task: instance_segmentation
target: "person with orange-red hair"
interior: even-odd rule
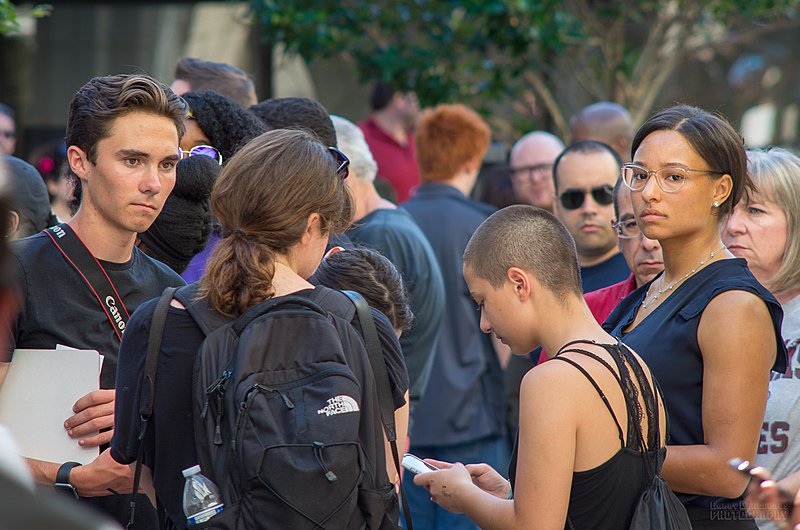
[[[430,241],[439,262],[445,285],[445,311],[429,384],[413,414],[414,420],[411,436],[411,452],[423,458],[467,463],[489,461],[504,468],[507,463],[505,459],[503,378],[500,360],[488,335],[481,333],[479,318],[462,275],[463,252],[474,231],[494,211],[493,207],[468,199],[491,139],[490,129],[479,115],[463,105],[440,105],[424,112],[415,132],[416,153],[422,182],[415,195],[401,206],[407,209]],[[403,478],[413,521],[418,528],[443,529],[478,528],[463,515],[450,514],[430,501],[430,494],[422,488],[413,486],[413,475],[409,473]]]

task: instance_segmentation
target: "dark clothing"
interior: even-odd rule
[[[657,403],[653,389],[647,379],[643,368],[623,344],[619,349],[616,344],[597,344],[607,350],[614,360],[616,371],[599,356],[580,348],[581,343],[570,343],[559,353],[576,352],[598,360],[621,379],[620,388],[625,400],[627,415],[626,436],[615,413],[603,392],[591,376],[572,359],[556,356],[552,360],[566,362],[580,371],[593,385],[605,404],[618,430],[620,449],[610,459],[590,470],[573,472],[567,516],[566,528],[586,528],[615,530],[629,528],[637,503],[652,480],[651,473],[657,466],[657,450],[662,450],[657,425]],[[513,489],[516,477],[519,438],[510,460],[509,477]],[[642,438],[643,427],[647,426],[648,440]],[[637,425],[638,418],[642,418],[642,423]]]
[[[215,231],[210,235],[205,249],[193,257],[184,271],[181,276],[188,283],[193,283],[197,281],[201,278],[205,271],[206,264],[213,250],[220,240],[220,235]]]
[[[157,370],[153,419],[144,440],[144,464],[151,468],[156,494],[171,520],[180,528],[185,528],[186,520],[182,507],[182,494],[185,480],[181,471],[197,464],[192,413],[192,380],[195,357],[200,345],[205,338],[200,329],[185,310],[169,307]],[[118,462],[127,464],[135,461],[140,443],[138,437],[141,426],[138,408],[151,321],[157,300],[152,300],[141,307],[131,318],[120,349],[120,361],[117,380],[117,396],[115,408],[115,431],[110,455]],[[404,395],[409,385],[398,343],[390,322],[383,314],[372,309],[387,367],[395,408],[400,408],[405,402]],[[294,294],[311,297],[314,290],[304,290]]]
[[[479,225],[494,211],[492,207],[469,199],[452,186],[427,182],[421,186],[414,197],[403,205],[410,213],[427,237],[438,259],[445,285],[445,310],[439,342],[432,370],[432,380],[414,413],[414,427],[411,436],[416,446],[449,446],[500,435],[504,433],[504,412],[503,373],[489,336],[480,331],[478,313],[463,276],[463,253],[470,238]]]
[[[422,458],[428,458],[448,462],[460,462],[464,464],[477,463],[485,463],[498,470],[507,465],[509,452],[506,439],[495,436],[489,438],[451,446],[426,447],[414,445],[413,438],[409,452]],[[414,473],[405,472],[402,479],[403,487],[403,493],[407,496],[412,520],[415,528],[427,530],[479,530],[478,526],[465,515],[451,513],[435,503],[430,501],[430,493],[424,488],[417,486],[413,483]]]
[[[581,280],[584,293],[588,293],[620,282],[628,278],[631,273],[622,253],[618,253],[607,260],[596,265],[580,268]]]
[[[377,209],[357,222],[347,234],[353,242],[373,248],[389,259],[400,272],[410,296],[410,303],[414,318],[411,329],[405,331],[401,337],[400,342],[408,371],[410,384],[410,402],[413,409],[424,393],[430,376],[434,353],[439,340],[439,330],[444,310],[445,297],[443,280],[437,259],[426,237],[408,213],[401,209]]]
[[[11,244],[16,284],[22,291],[22,305],[9,347],[7,361],[14,348],[39,349],[53,349],[59,344],[75,348],[97,350],[104,358],[100,381],[101,388],[114,388],[119,340],[98,302],[81,276],[55,246],[47,235],[41,233]],[[119,293],[128,311],[132,313],[142,303],[160,294],[166,286],[184,286],[182,279],[164,264],[150,258],[134,246],[131,259],[124,263],[100,262]]]
[[[701,445],[705,443],[702,420],[703,358],[697,340],[698,327],[704,310],[711,300],[721,293],[735,290],[749,292],[764,300],[771,317],[777,344],[777,354],[773,370],[783,373],[787,363],[787,353],[780,333],[783,314],[780,304],[752,275],[743,259],[725,259],[710,264],[693,275],[675,289],[672,294],[628,333],[622,331],[632,323],[652,281],[635,290],[618,305],[603,325],[604,329],[616,337],[620,338],[645,360],[664,391],[666,408],[670,418],[670,445]],[[723,506],[732,500],[698,495],[678,494],[684,504],[704,507]],[[735,363],[735,356],[730,360]]]
[[[392,187],[396,193],[397,202],[406,201],[411,195],[420,182],[419,170],[415,158],[415,149],[412,132],[408,132],[405,145],[401,145],[395,139],[380,128],[373,118],[369,118],[363,122],[358,124],[362,131],[378,166],[378,176],[387,181]]]
[[[120,342],[98,302],[81,276],[55,246],[46,234],[40,233],[11,244],[12,262],[16,282],[22,293],[22,305],[15,327],[8,336],[12,337],[7,360],[14,348],[41,349],[53,349],[59,344],[76,348],[97,350],[104,358],[100,379],[100,388],[114,388],[118,351]],[[183,280],[164,264],[152,259],[134,246],[131,259],[124,263],[100,262],[129,312],[134,312],[140,304],[161,294],[165,287],[184,285]],[[127,522],[130,495],[111,495],[109,496],[82,499],[123,524]],[[137,521],[145,525],[156,524],[155,512],[145,497],[141,495],[137,503]]]

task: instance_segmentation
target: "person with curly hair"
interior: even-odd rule
[[[182,156],[198,153],[198,146],[211,146],[213,150],[204,149],[202,154],[216,154],[218,162],[223,165],[241,148],[251,140],[268,130],[257,117],[231,98],[212,91],[188,92],[182,96],[188,105],[190,112],[186,123],[186,132],[181,141]],[[188,284],[197,281],[204,272],[207,259],[219,239],[219,235],[216,231],[211,234],[206,248],[193,258],[182,275]]]
[[[181,149],[189,152],[194,146],[207,145],[214,147],[221,154],[223,164],[248,142],[263,133],[267,130],[261,121],[241,105],[229,97],[210,91],[188,92],[182,96],[189,106],[190,115],[186,122],[186,132],[181,142]]]

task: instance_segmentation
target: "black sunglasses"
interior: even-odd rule
[[[559,197],[561,205],[568,210],[574,210],[580,208],[584,203],[587,192],[583,190],[569,189],[561,194]],[[595,202],[603,206],[607,206],[613,203],[613,186],[607,184],[592,189],[590,192]]]
[[[349,158],[345,155],[341,151],[334,147],[328,147],[329,152],[333,155],[334,160],[337,164],[336,174],[343,180],[347,178],[349,174],[349,170],[348,167],[350,162]]]

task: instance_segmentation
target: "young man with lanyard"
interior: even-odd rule
[[[138,233],[146,231],[158,215],[175,182],[179,140],[184,132],[185,103],[166,86],[146,75],[121,75],[93,78],[76,93],[70,105],[66,139],[68,161],[82,191],[81,207],[71,221],[12,244],[12,264],[21,294],[20,312],[10,331],[11,344],[4,361],[10,361],[13,348],[52,349],[59,345],[82,349],[94,349],[104,356],[99,389],[82,397],[73,405],[74,415],[65,419],[64,428],[81,446],[101,446],[99,458],[86,465],[28,460],[29,466],[38,484],[55,484],[57,490],[82,497],[122,523],[127,520],[130,496],[118,494],[132,489],[132,469],[114,462],[105,448],[112,436],[117,352],[127,319],[140,304],[159,295],[165,287],[183,285],[183,280],[168,267],[146,256],[134,246]],[[137,519],[149,528],[158,526],[154,509],[144,501],[137,503]]]

